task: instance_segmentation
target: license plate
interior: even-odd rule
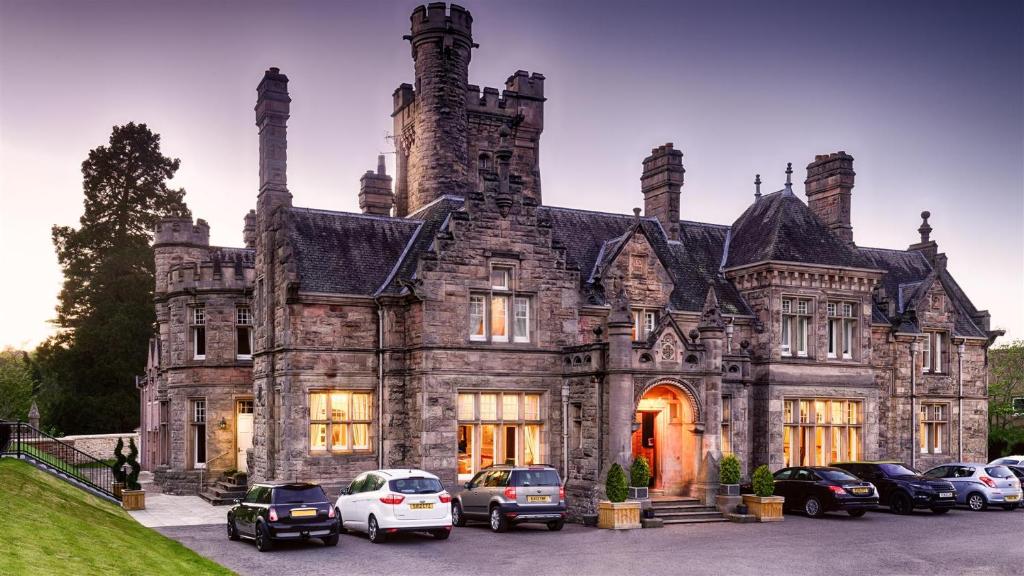
[[[425,502],[419,503],[410,503],[408,508],[415,510],[422,510],[433,509],[434,505],[433,503]]]
[[[317,515],[317,509],[309,509],[303,508],[301,509],[292,509],[290,513],[291,517],[312,517]]]
[[[531,503],[538,502],[538,503],[545,502],[550,502],[550,496],[531,496],[533,495],[527,497],[527,501]]]
[[[1005,497],[1005,500],[1010,502],[1014,502],[1020,499],[1020,495],[1010,495]]]
[[[852,492],[857,495],[865,495],[870,493],[870,488],[860,487],[858,488],[853,488]]]
[[[942,498],[951,498],[955,495],[951,492],[942,492],[938,495]]]

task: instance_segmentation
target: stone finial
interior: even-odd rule
[[[930,241],[930,234],[933,228],[928,224],[928,219],[931,215],[929,211],[924,211],[921,213],[922,223],[918,229],[921,239],[921,243],[926,243]]]
[[[786,176],[785,186],[787,190],[791,190],[792,186],[791,176],[793,172],[792,167],[792,163],[787,161],[787,167],[785,172]]]
[[[716,292],[714,285],[709,284],[708,290],[705,301],[699,326],[701,328],[713,328],[724,329],[725,324],[721,314]]]
[[[29,411],[28,416],[29,424],[33,427],[38,429],[40,422],[40,414],[39,409],[35,400],[33,400]]]
[[[638,219],[640,218],[641,210],[642,209],[638,207],[634,207],[633,209],[633,213],[635,218]]]
[[[760,198],[761,194],[760,187],[762,182],[759,174],[756,173],[754,182],[755,186],[755,200]]]
[[[618,291],[611,303],[612,307],[608,321],[611,325],[613,323],[622,324],[632,324],[632,311],[624,287],[619,287]]]

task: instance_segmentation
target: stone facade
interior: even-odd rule
[[[594,515],[607,468],[642,453],[653,459],[656,489],[714,500],[718,462],[725,451],[739,456],[745,477],[760,463],[774,468],[846,459],[895,458],[921,467],[958,458],[985,458],[985,361],[995,333],[952,278],[924,222],[921,241],[906,250],[863,249],[854,244],[849,209],[854,181],[853,157],[843,152],[818,157],[807,166],[806,204],[794,195],[788,169],[785,189],[756,197],[731,226],[683,221],[683,153],[666,143],[642,161],[641,188],[646,214],[619,215],[547,206],[542,204],[538,155],[543,124],[544,76],[518,71],[508,79],[505,92],[468,85],[473,19],[463,8],[434,3],[413,11],[410,37],[416,82],[402,85],[393,94],[397,161],[394,196],[381,162],[360,181],[360,215],[294,207],[287,182],[288,77],[271,67],[257,88],[256,118],[260,137],[260,184],[256,212],[246,216],[245,249],[212,248],[203,221],[166,220],[156,232],[158,334],[142,398],[148,465],[160,469],[157,479],[178,487],[199,486],[199,476],[244,463],[258,480],[312,480],[334,488],[377,466],[419,467],[438,474],[451,489],[491,462],[550,463],[561,470],[574,517]],[[235,458],[195,468],[194,400],[205,398],[207,456],[234,451]],[[247,304],[254,315],[252,360],[237,356],[234,313]],[[205,304],[208,353],[197,360],[192,338],[194,308]],[[252,405],[252,448],[239,457],[239,405]]]

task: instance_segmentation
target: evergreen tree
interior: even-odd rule
[[[52,237],[65,279],[57,308],[58,333],[38,348],[38,361],[43,376],[42,393],[46,401],[43,416],[48,423],[66,432],[125,432],[138,424],[137,392],[133,380],[145,367],[147,345],[155,322],[153,304],[154,268],[150,232],[163,215],[188,215],[183,189],[171,189],[167,184],[179,168],[180,161],[162,155],[159,136],[142,123],[114,126],[107,145],[92,150],[82,165],[84,208],[79,227],[53,226]]]

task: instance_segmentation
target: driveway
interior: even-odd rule
[[[448,541],[435,541],[428,536],[402,535],[377,546],[361,535],[344,535],[336,548],[326,548],[316,541],[306,544],[283,544],[275,552],[259,554],[251,542],[229,542],[223,526],[162,527],[158,530],[243,575],[407,574],[420,576],[470,574],[572,574],[782,574],[872,575],[879,574],[1020,574],[1024,556],[1024,511],[1008,512],[999,510],[977,513],[959,509],[939,518],[923,511],[906,517],[875,511],[859,519],[830,514],[819,520],[790,515],[781,523],[677,525],[664,528],[616,532],[568,524],[559,534],[525,525],[505,534],[493,534],[482,523],[455,529]]]

